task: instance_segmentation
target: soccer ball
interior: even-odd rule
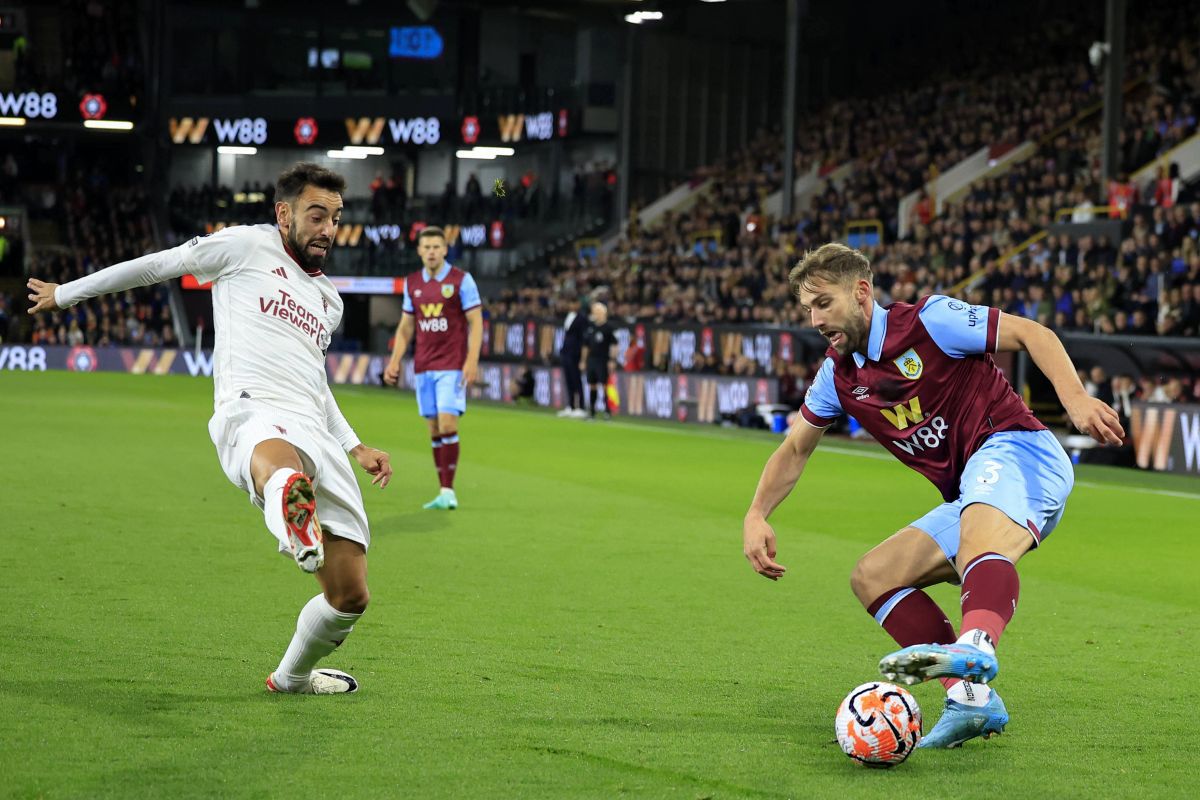
[[[908,691],[894,684],[883,682],[871,682],[855,687],[840,704],[835,721],[836,735],[842,750],[863,767],[890,768],[903,762],[918,744],[922,735],[922,717],[918,704]]]

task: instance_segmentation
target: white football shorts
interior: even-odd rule
[[[252,452],[258,444],[268,439],[283,439],[298,449],[306,473],[312,478],[316,492],[317,515],[323,528],[335,535],[369,547],[370,535],[361,492],[346,452],[328,431],[307,420],[253,399],[241,399],[224,403],[209,421],[209,433],[217,451],[221,467],[230,481],[248,494],[252,503],[261,509],[265,503],[255,491],[250,469]],[[285,537],[278,542],[280,552],[290,555],[290,547]]]

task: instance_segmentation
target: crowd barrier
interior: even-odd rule
[[[779,397],[778,382],[770,378],[646,372],[617,372],[607,394],[616,415],[706,423],[712,423],[749,407],[776,403]],[[169,349],[116,347],[9,345],[0,347],[0,372],[58,370],[211,377],[213,365],[212,352]],[[532,396],[523,399],[539,406],[558,409],[565,406],[567,396],[563,373],[560,367],[530,366],[517,363],[483,361],[476,385],[471,390],[472,398],[512,403],[519,399],[518,379],[527,368],[532,376]],[[326,357],[326,370],[331,383],[381,386],[387,356],[374,354],[332,353]],[[412,360],[407,360],[398,385],[402,389],[413,389]]]
[[[614,320],[611,324],[617,341],[614,356],[619,363],[624,363],[628,348],[634,343],[644,349],[646,367],[664,361],[673,370],[692,370],[699,355],[714,356],[721,362],[736,356],[745,356],[755,361],[761,370],[767,370],[776,358],[791,362],[812,363],[817,362],[828,347],[827,341],[812,329],[787,330],[776,327],[739,325],[691,325],[668,323],[646,323],[624,324]],[[482,353],[483,358],[501,361],[556,363],[563,336],[562,323],[530,318],[511,319],[494,318],[485,320]]]
[[[607,393],[615,415],[711,424],[749,408],[774,405],[779,399],[779,382],[773,378],[725,376],[690,373],[617,372]],[[63,370],[82,372],[104,371],[137,374],[212,376],[212,352],[173,349],[75,346],[0,345],[0,372]],[[1138,467],[1186,474],[1200,474],[1200,405],[1144,403],[1134,402],[1131,432]],[[471,397],[501,402],[527,401],[538,406],[557,409],[565,406],[567,395],[562,368],[505,362],[483,361],[476,386],[471,389]],[[387,356],[371,354],[330,353],[325,360],[330,383],[381,386]],[[407,359],[398,387],[411,390],[414,378],[411,361]],[[520,398],[519,378],[527,368],[532,378],[532,395]]]

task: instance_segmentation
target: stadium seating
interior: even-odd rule
[[[507,292],[490,305],[497,316],[564,315],[590,287],[607,286],[616,316],[661,321],[805,325],[798,308],[787,296],[784,276],[800,251],[844,237],[849,222],[878,219],[883,242],[865,247],[872,255],[880,300],[911,300],[934,291],[966,294],[966,278],[977,276],[968,298],[1037,319],[1060,330],[1195,335],[1200,327],[1200,204],[1155,205],[1155,196],[1139,197],[1121,242],[1050,235],[1013,258],[1010,253],[1053,222],[1060,210],[1104,201],[1099,179],[1099,83],[1080,58],[1088,42],[1084,31],[1066,21],[1039,29],[970,77],[936,81],[886,97],[840,101],[799,124],[797,175],[813,167],[828,174],[841,164],[851,165],[840,182],[829,181],[790,220],[771,219],[762,213],[764,199],[781,186],[780,136],[764,133],[721,163],[696,171],[695,182],[711,181],[711,189],[686,211],[665,215],[652,230],[631,229],[613,250],[594,259],[558,258],[523,288]],[[1123,155],[1126,170],[1145,164],[1196,131],[1195,41],[1172,9],[1152,8],[1128,54],[1127,134]],[[983,145],[1001,153],[1024,141],[1039,143],[1032,155],[1004,172],[978,181],[939,215],[917,219],[909,236],[898,240],[898,200]]]
[[[119,261],[128,260],[158,249],[153,231],[146,192],[143,187],[114,185],[101,161],[94,161],[86,169],[77,162],[72,179],[60,189],[55,206],[61,209],[61,247],[35,249],[32,273],[52,282],[60,283],[77,278]],[[110,345],[173,346],[176,339],[167,286],[157,285],[88,301],[61,312],[34,317],[22,336],[33,344],[106,346]]]

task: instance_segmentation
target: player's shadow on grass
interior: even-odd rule
[[[170,715],[218,703],[233,703],[246,701],[248,692],[239,686],[222,693],[173,692],[164,688],[158,678],[134,674],[129,679],[105,677],[56,679],[52,682],[7,680],[6,691],[21,698],[35,698],[50,705],[79,710],[98,717],[116,717],[148,727],[161,728],[165,731],[175,731],[178,726],[177,718]]]
[[[443,530],[451,523],[447,515],[459,513],[455,511],[451,512],[443,511],[420,510],[412,512],[383,515],[376,514],[372,516],[372,532],[381,535],[400,535],[414,533],[429,533]]]
[[[684,734],[695,734],[762,735],[786,740],[796,734],[795,720],[779,719],[736,719],[721,715],[709,715],[686,717],[649,716],[567,717],[525,720],[524,724],[540,727],[568,727],[574,729],[594,729],[633,732],[648,735],[661,734],[674,736]]]

